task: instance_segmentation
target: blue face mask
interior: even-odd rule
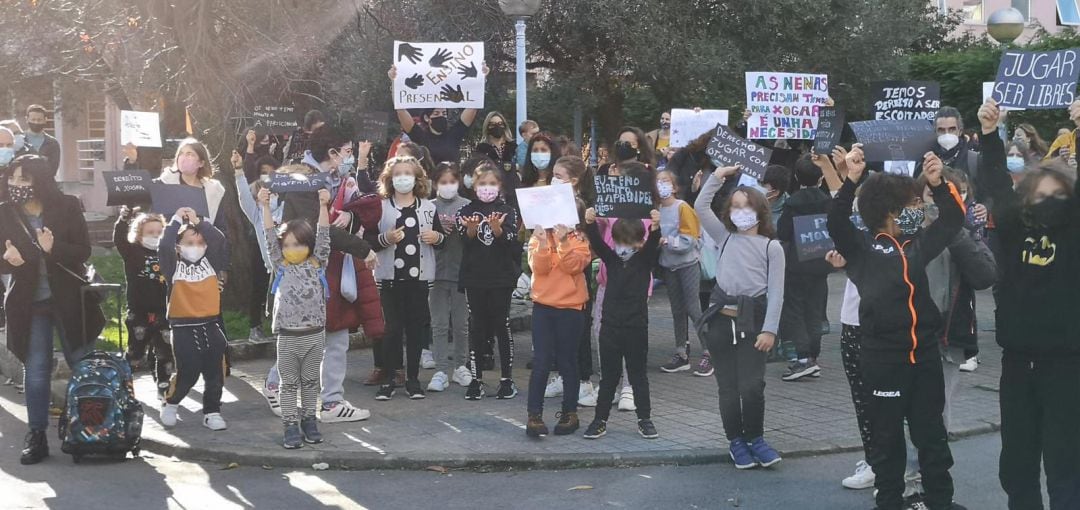
[[[1017,156],[1011,156],[1007,158],[1007,167],[1010,173],[1018,173],[1024,171],[1026,165],[1023,157]]]
[[[345,166],[351,167],[355,164],[356,160],[354,155],[350,154],[342,160],[342,165]]]
[[[542,169],[546,169],[550,163],[551,157],[551,153],[543,153],[533,152],[530,156],[531,161],[536,168]]]
[[[636,247],[617,244],[615,244],[614,250],[617,256],[625,262],[634,256],[638,251]]]
[[[14,159],[15,153],[15,149],[11,148],[0,148],[0,166],[6,166]]]

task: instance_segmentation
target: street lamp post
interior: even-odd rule
[[[516,124],[513,128],[517,135],[517,140],[519,144],[524,142],[520,132],[517,128],[527,119],[526,82],[526,41],[525,32],[527,19],[535,14],[539,9],[541,0],[499,0],[500,9],[508,16],[515,19],[516,63]]]
[[[1003,45],[1007,46],[1015,40],[1023,33],[1025,26],[1025,20],[1023,14],[1015,8],[1010,7],[997,10],[991,14],[987,21],[987,33],[996,41]]]

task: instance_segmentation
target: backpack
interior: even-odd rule
[[[135,398],[131,368],[121,354],[114,354],[101,351],[93,351],[85,356],[73,367],[65,401],[58,423],[59,437],[62,442],[61,451],[72,455],[75,462],[80,462],[82,456],[89,454],[102,454],[125,458],[128,451],[138,455],[144,413],[142,404]]]

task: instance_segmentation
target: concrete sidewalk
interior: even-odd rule
[[[272,359],[249,360],[238,363],[227,381],[222,413],[229,423],[229,430],[213,433],[201,426],[199,387],[183,402],[178,426],[168,432],[159,425],[154,387],[147,374],[140,377],[135,386],[148,411],[143,433],[145,450],[192,460],[300,467],[323,461],[335,468],[424,468],[429,466],[495,468],[552,468],[606,465],[715,462],[728,458],[718,410],[715,380],[684,373],[665,374],[656,367],[668,360],[673,350],[672,325],[667,299],[661,287],[650,303],[650,377],[654,421],[661,438],[647,441],[637,434],[634,412],[613,412],[607,437],[590,441],[576,435],[531,440],[523,434],[529,371],[523,367],[531,357],[530,334],[515,334],[515,377],[520,393],[516,399],[501,401],[489,398],[481,402],[464,401],[464,388],[454,385],[445,393],[429,393],[425,400],[409,400],[401,390],[390,403],[374,401],[375,389],[359,384],[371,368],[370,350],[350,351],[346,397],[355,405],[371,409],[372,418],[364,422],[322,425],[326,443],[291,451],[281,448],[281,423],[268,409],[259,391]],[[792,456],[861,449],[849,390],[839,359],[839,324],[833,322],[832,333],[823,339],[822,376],[789,383],[779,380],[785,363],[769,363],[766,381],[766,437],[783,455]],[[953,433],[960,436],[995,431],[1000,423],[997,389],[1000,372],[1000,350],[994,342],[993,333],[983,331],[980,340],[982,364],[976,372],[963,374],[953,413]],[[836,275],[830,282],[829,318],[838,318],[844,280]],[[980,295],[980,318],[989,326],[993,300]],[[553,427],[559,399],[546,400],[546,422]],[[583,428],[594,417],[591,408],[579,409]],[[424,370],[420,377],[425,386],[433,371]]]

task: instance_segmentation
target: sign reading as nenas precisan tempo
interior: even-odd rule
[[[746,72],[747,107],[750,113],[747,123],[747,139],[814,139],[819,115],[819,108],[825,106],[829,99],[828,76],[818,74],[754,72]]]
[[[1002,56],[993,88],[992,96],[999,106],[1035,109],[1061,109],[1068,108],[1075,98],[1077,80],[1080,75],[1079,49],[1057,50],[1059,51],[1037,52],[1006,51]]]
[[[394,41],[394,64],[396,68],[393,91],[395,109],[422,108],[474,108],[479,109],[484,107],[484,42],[461,42],[427,43]]]

